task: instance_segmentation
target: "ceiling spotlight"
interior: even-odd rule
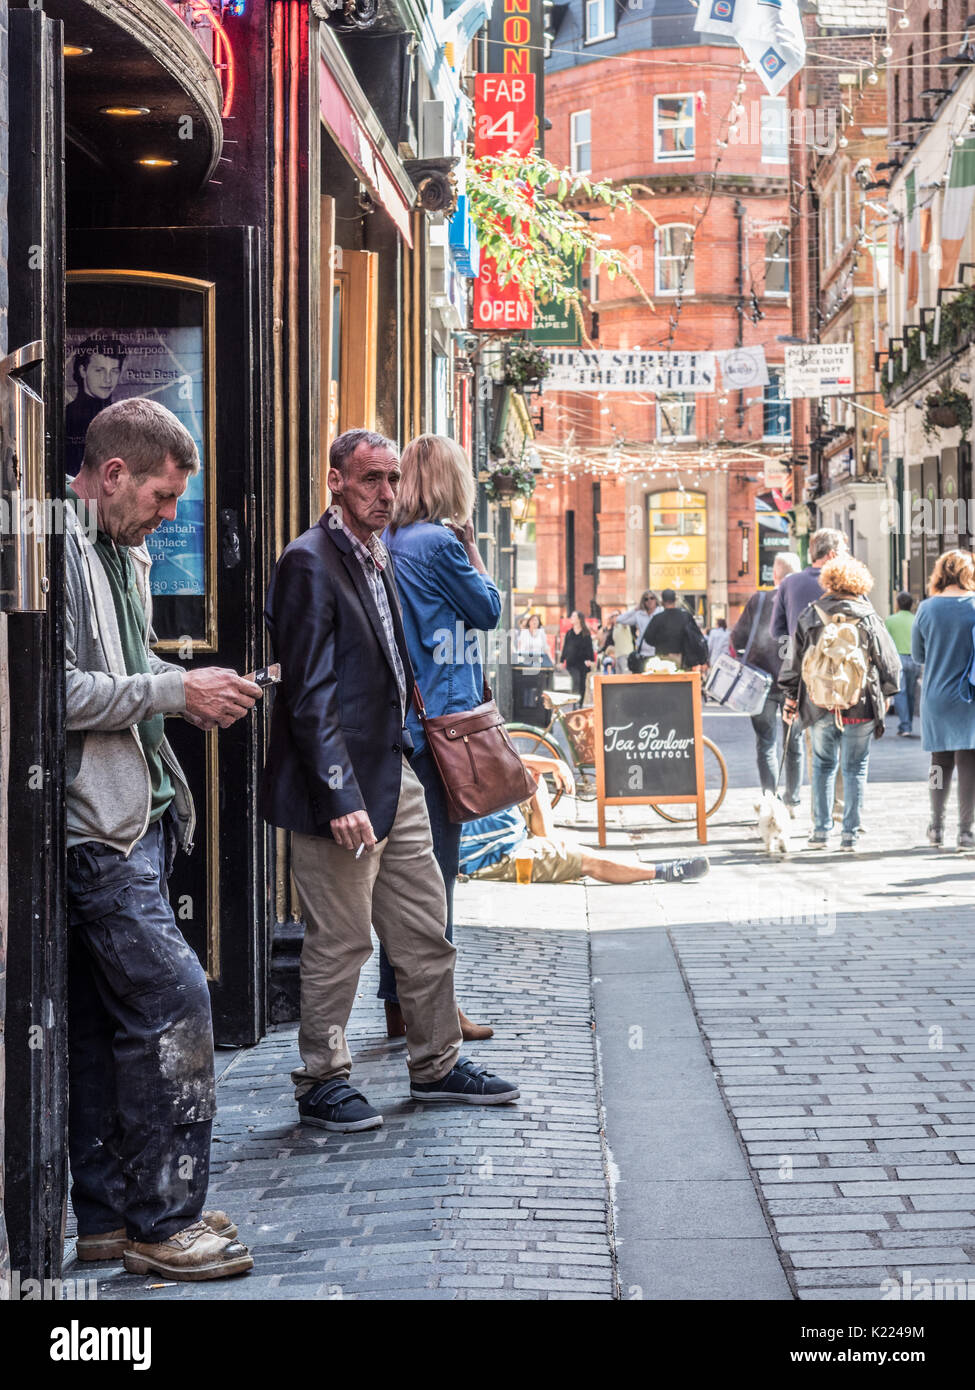
[[[107,115],[117,117],[131,117],[144,116],[150,114],[150,108],[139,106],[115,105],[110,105],[99,108],[100,112]]]
[[[161,168],[174,166],[178,163],[177,159],[160,157],[143,157],[134,161],[141,166],[149,168]]]

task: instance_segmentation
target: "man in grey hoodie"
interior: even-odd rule
[[[168,900],[167,881],[177,847],[191,850],[195,811],[185,777],[164,733],[164,717],[180,715],[202,728],[227,727],[251,708],[262,691],[232,671],[211,667],[193,671],[163,661],[153,652],[147,535],[176,514],[177,502],[200,463],[192,437],[174,415],[152,399],[129,398],[99,411],[87,429],[83,465],[68,492],[66,536],[67,880],[69,947],[69,1147],[80,1260],[122,1259],[128,1271],[197,1280],[239,1273],[252,1267],[252,1258],[225,1213],[202,1210],[208,1186],[210,1134],[215,1109],[209,993],[204,970],[178,929]]]

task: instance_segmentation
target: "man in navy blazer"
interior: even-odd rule
[[[270,739],[260,798],[261,813],[269,823],[291,831],[291,865],[306,925],[301,961],[301,1067],[292,1073],[302,1122],[342,1132],[375,1128],[383,1119],[348,1082],[352,1062],[344,1034],[362,966],[371,953],[371,924],[394,965],[407,1031],[413,1099],[497,1105],[518,1098],[518,1088],[459,1056],[460,1036],[453,984],[455,948],[445,939],[446,895],[434,852],[423,790],[408,761],[413,745],[404,726],[414,684],[388,552],[378,537],[389,521],[399,479],[396,445],[374,432],[352,429],[337,437],[330,449],[328,483],[335,501],[317,522],[288,546],[277,563],[267,595],[265,617],[282,677],[274,697]]]

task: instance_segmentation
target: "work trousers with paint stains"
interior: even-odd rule
[[[212,1028],[208,984],[198,958],[179,931],[168,900],[167,881],[174,850],[173,817],[168,811],[135,846],[129,857],[99,842],[87,841],[67,851],[69,944],[69,1152],[72,1174],[72,1199],[80,1234],[99,1234],[124,1227],[131,1239],[158,1243],[199,1219],[207,1193],[212,1116],[215,1112]]]

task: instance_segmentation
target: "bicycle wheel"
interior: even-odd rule
[[[715,744],[709,738],[703,738],[703,757],[705,780],[705,801],[706,817],[711,817],[720,807],[726,794],[728,777],[725,759]],[[672,823],[684,823],[696,819],[697,809],[696,802],[653,805],[653,810],[664,819]]]
[[[533,756],[553,758],[565,762],[565,755],[555,742],[543,731],[531,725],[516,723],[507,723],[505,728],[519,756]],[[546,777],[552,806],[556,806],[563,793],[551,777]]]

